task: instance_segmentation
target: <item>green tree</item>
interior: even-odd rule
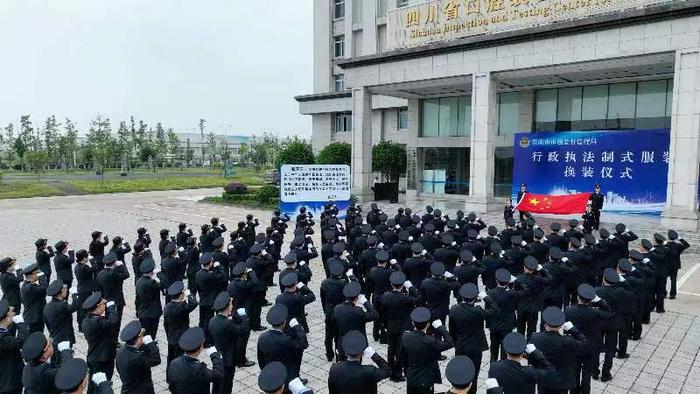
[[[46,120],[44,124],[43,132],[44,142],[45,149],[49,157],[50,161],[57,164],[60,160],[59,144],[58,144],[60,135],[58,130],[59,124],[57,123],[55,115],[51,114]]]
[[[205,140],[204,133],[206,121],[207,120],[199,118],[199,126],[201,137],[201,154],[202,166],[204,162],[205,152]]]
[[[316,164],[342,164],[351,165],[351,146],[349,143],[341,142],[333,142],[324,148],[316,155]]]
[[[20,121],[20,131],[19,135],[25,148],[25,152],[29,150],[40,150],[40,143],[35,135],[33,126],[29,115],[22,115]],[[18,151],[18,156],[24,157],[24,154],[20,155]]]
[[[159,121],[156,125],[154,136],[154,146],[156,150],[158,159],[164,164],[164,157],[168,152],[168,146],[165,129]]]
[[[148,144],[146,144],[141,146],[139,153],[139,159],[143,162],[148,162],[149,158],[151,158],[155,159],[157,153],[156,149],[152,146]]]
[[[26,154],[26,159],[28,163],[33,170],[38,175],[43,171],[45,167],[49,162],[50,158],[48,152],[43,150],[34,150],[36,151],[31,151]]]
[[[279,168],[284,164],[314,164],[315,161],[311,145],[307,142],[294,137],[294,138],[288,141],[283,149],[279,151],[275,161],[275,167]]]
[[[125,162],[127,168],[122,168],[122,172],[127,171],[129,166],[128,164],[131,157],[132,151],[132,146],[133,142],[131,137],[132,133],[127,126],[126,122],[121,121],[117,132],[117,144],[118,156],[121,160],[123,164]]]
[[[26,152],[28,151],[28,147],[25,143],[22,137],[23,136],[18,136],[14,141],[12,145],[12,149],[17,155],[20,160],[20,161],[24,162]]]
[[[117,153],[117,142],[112,134],[111,124],[109,118],[104,118],[98,114],[91,124],[90,130],[87,136],[87,146],[95,163],[99,166],[102,183],[104,180],[104,174],[105,170],[112,162]]]
[[[180,149],[180,141],[177,135],[172,128],[168,128],[166,135],[167,139],[168,153],[177,157],[179,156]]]
[[[372,148],[372,171],[380,173],[391,182],[398,182],[400,175],[406,171],[406,154],[404,149],[399,144],[384,140]]]
[[[59,137],[58,144],[58,151],[59,161],[65,166],[66,170],[75,165],[75,160],[78,147],[77,136],[78,132],[74,123],[69,118],[65,118],[65,133]]]
[[[5,134],[4,135],[4,142],[3,146],[6,147],[7,160],[11,163],[14,157],[14,150],[13,145],[15,140],[14,133],[14,127],[13,123],[9,123],[4,129]]]
[[[250,145],[247,143],[241,143],[238,150],[238,160],[240,165],[242,166],[246,166],[249,164],[248,157],[250,153]]]

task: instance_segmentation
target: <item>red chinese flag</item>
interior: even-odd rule
[[[565,195],[547,195],[526,193],[522,199],[515,207],[519,211],[535,213],[558,214],[573,214],[585,212],[586,205],[591,193],[585,193]]]

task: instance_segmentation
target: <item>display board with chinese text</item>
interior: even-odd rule
[[[345,211],[349,205],[351,189],[350,175],[350,167],[346,165],[282,165],[280,175],[280,211],[291,216],[298,214],[299,209],[303,206],[316,216],[322,212],[325,205],[329,202],[336,204],[340,212],[339,217],[344,217]]]

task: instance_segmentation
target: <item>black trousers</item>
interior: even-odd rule
[[[224,366],[224,375],[222,378],[214,380],[212,386],[212,394],[231,394],[232,392],[233,381],[235,372],[235,366]]]
[[[605,327],[603,331],[605,355],[604,360],[602,367],[602,373],[605,377],[605,375],[610,375],[610,371],[612,366],[614,356],[617,348],[618,332],[617,327],[609,326],[610,327]],[[595,374],[599,374],[598,362],[593,371]]]
[[[522,311],[517,311],[517,317],[516,321],[517,331],[522,334],[526,336],[526,339],[529,340],[532,334],[536,331],[536,327],[538,318],[538,312]]]
[[[471,359],[473,363],[475,368],[475,372],[470,389],[469,388],[468,394],[475,394],[477,391],[477,386],[478,386],[477,382],[480,370],[481,362],[483,353],[481,352],[471,353],[467,353],[455,352],[455,355],[465,355]]]
[[[76,315],[78,326],[79,331],[82,332],[82,323],[84,319],[87,314],[86,310],[82,308],[79,308]],[[78,302],[80,306],[91,294],[92,293],[78,293],[78,298],[77,302]]]
[[[43,332],[45,326],[43,321],[39,322],[31,323],[28,323],[30,333],[39,332]]]
[[[261,318],[262,306],[264,302],[265,297],[265,293],[260,292],[255,294],[254,294],[250,301],[249,308],[246,312],[249,316],[250,328],[257,328],[261,326]]]
[[[509,333],[513,331],[490,330],[490,361],[493,362],[498,361],[499,359],[503,360],[506,359],[505,351],[503,350],[502,345],[503,338]]]
[[[199,327],[205,332],[205,336],[207,339],[207,343],[211,342],[208,332],[208,327],[210,319],[212,318],[214,314],[212,306],[207,306],[199,305]]]
[[[388,334],[388,362],[391,369],[391,377],[398,377],[403,375],[403,366],[400,360],[400,352],[402,333],[396,334]]]
[[[326,354],[327,358],[332,360],[335,355],[334,349],[337,349],[338,337],[337,328],[333,319],[332,312],[325,315],[325,331],[324,342]]]
[[[628,340],[630,332],[631,325],[632,319],[631,315],[624,318],[624,324],[618,332],[618,344],[617,348],[618,350],[618,355],[623,355],[627,352]]]
[[[407,384],[406,390],[406,394],[433,394],[434,392],[434,386],[432,383],[428,385],[411,385]]]
[[[599,353],[596,349],[592,354],[582,355],[577,358],[577,385],[571,389],[571,394],[590,394],[591,390],[591,377],[594,369],[597,369]]]
[[[632,316],[630,323],[630,328],[629,337],[634,340],[640,339],[642,332],[643,327],[642,322],[644,312],[642,309],[642,305],[640,301],[638,308]]]
[[[601,211],[599,210],[594,210],[592,211],[594,219],[594,224],[593,228],[596,230],[600,229],[599,228]]]
[[[677,294],[677,281],[678,269],[671,269],[669,273],[670,283],[671,281],[670,290],[670,294],[669,292],[670,297],[675,298]]]
[[[168,367],[172,361],[184,353],[182,351],[177,344],[168,344],[167,363]],[[166,374],[167,372],[167,367],[166,369]]]
[[[190,291],[191,294],[195,296],[197,295],[196,274],[197,273],[187,274],[187,287]]]
[[[102,372],[106,374],[107,380],[111,381],[112,379],[114,368],[114,359],[104,362],[88,362],[89,373],[89,377],[88,394],[97,394],[97,386],[92,382],[92,378],[95,373]]]
[[[242,366],[247,360],[246,354],[247,348],[248,343],[250,335],[250,331],[247,332],[237,337],[235,343],[235,362],[236,366]]]
[[[139,320],[144,330],[144,335],[150,335],[155,341],[157,333],[159,324],[159,318],[140,318]]]
[[[383,320],[381,314],[382,307],[381,300],[381,294],[377,295],[372,295],[372,303],[376,311],[380,314],[379,318],[374,320],[373,325],[373,337],[376,342],[380,342],[381,339],[384,334],[385,329],[382,325]]]
[[[662,277],[655,277],[655,294],[654,292],[655,299],[655,304],[656,312],[661,312],[665,311],[664,306],[664,299],[666,296],[666,290],[667,276]]]

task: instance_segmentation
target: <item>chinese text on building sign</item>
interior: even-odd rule
[[[351,191],[350,180],[350,167],[346,165],[283,165],[281,171],[281,202],[311,202],[344,201],[349,200]]]
[[[606,200],[606,210],[634,212],[656,212],[662,209],[666,200],[666,183],[669,159],[669,130],[634,130],[630,131],[609,131],[516,133],[514,137],[513,193],[517,194],[520,183],[526,183],[530,192],[541,194],[569,194],[592,191],[595,184],[601,184]]]
[[[417,46],[435,42],[481,34],[490,34],[575,19],[582,19],[596,15],[658,4],[667,3],[673,0],[436,0],[417,5],[395,9],[388,14],[388,22],[387,48],[393,49]]]

